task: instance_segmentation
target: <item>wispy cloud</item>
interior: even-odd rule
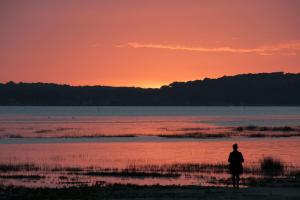
[[[240,48],[226,47],[228,46],[210,48],[206,47],[192,47],[180,45],[176,45],[156,44],[143,43],[135,42],[131,42],[127,43],[128,46],[134,48],[145,48],[162,49],[173,50],[186,51],[205,52],[209,53],[210,52],[218,52],[239,53],[256,53],[260,55],[271,55],[276,52],[287,51],[291,51],[293,52],[300,51],[300,42],[298,41],[294,41],[292,42],[282,43],[274,45],[266,45],[255,48]]]

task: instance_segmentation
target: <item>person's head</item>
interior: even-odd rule
[[[232,144],[234,145],[232,146],[234,151],[237,151],[238,147],[239,146],[235,143],[236,144]]]

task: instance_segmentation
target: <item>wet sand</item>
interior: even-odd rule
[[[0,192],[0,199],[6,200],[15,199],[21,199],[25,200],[29,199],[33,199],[37,200],[42,199],[106,199],[143,199],[147,200],[158,199],[187,199],[191,200],[196,199],[242,199],[246,200],[259,199],[284,199],[295,200],[300,198],[300,192],[299,187],[264,187],[242,188],[238,190],[231,188],[204,187],[194,186],[147,186],[125,185],[112,185],[110,186],[76,187],[58,189],[40,188],[35,189],[11,187],[5,188],[1,187]]]

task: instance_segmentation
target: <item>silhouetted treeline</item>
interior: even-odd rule
[[[226,76],[216,79],[208,79],[185,82],[176,82],[158,89],[149,89],[130,87],[87,86],[74,86],[44,83],[19,83],[9,82],[5,84],[0,84],[0,105],[41,106],[138,106],[157,106],[186,106],[203,105],[207,106],[230,105],[300,105],[300,74],[294,74],[278,72],[272,73],[246,74],[231,76]]]

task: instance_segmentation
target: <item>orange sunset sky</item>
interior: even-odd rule
[[[0,0],[0,82],[14,81],[33,82],[47,82],[64,83],[74,85],[101,85],[124,86],[156,87],[176,81],[184,81],[244,73],[269,72],[275,71],[294,72],[300,72],[300,0],[294,0],[154,0],[38,0],[34,1]]]

